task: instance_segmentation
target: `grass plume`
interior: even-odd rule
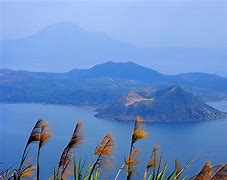
[[[135,148],[137,149],[133,150],[128,158],[125,162],[126,169],[127,175],[127,179],[129,179],[134,175],[134,171],[135,167],[138,163],[139,162],[138,158],[139,152],[140,154],[140,150],[139,148]]]
[[[40,118],[35,124],[35,125],[32,130],[29,137],[25,147],[23,153],[20,164],[18,170],[17,169],[14,175],[15,176],[19,179],[20,179],[22,175],[24,170],[21,169],[29,169],[27,170],[31,169],[30,166],[26,166],[26,160],[28,152],[28,150],[29,146],[33,143],[36,143],[40,141],[40,135],[43,122],[44,121]]]
[[[199,173],[195,178],[195,180],[210,180],[212,173],[212,165],[210,161],[206,162],[204,166]]]
[[[40,137],[38,148],[37,159],[37,164],[36,179],[39,180],[40,178],[40,155],[41,149],[46,142],[50,139],[52,135],[48,127],[48,123],[47,121],[43,121],[41,126]]]
[[[131,139],[130,148],[128,159],[132,156],[133,151],[134,147],[134,145],[138,140],[146,138],[148,135],[148,134],[143,128],[142,119],[140,117],[136,117],[135,121],[132,135]],[[128,171],[127,176],[127,180],[131,179],[132,174],[134,173],[129,170],[133,170],[135,169],[131,167],[130,168],[130,163],[127,167]]]
[[[227,178],[227,164],[222,164],[224,165],[219,165],[215,168],[216,170],[215,169],[210,179],[214,180],[218,179],[222,180],[226,180]]]
[[[26,178],[31,177],[33,172],[35,171],[35,167],[31,165],[29,165],[29,166],[23,169],[21,173],[20,178]]]
[[[151,169],[156,167],[158,164],[159,161],[160,163],[160,157],[157,156],[157,154],[160,150],[160,147],[157,145],[155,145],[152,150],[150,158],[147,164],[146,169],[144,173],[143,179],[146,180],[147,174]],[[160,164],[159,165],[160,167]]]
[[[148,135],[148,134],[143,128],[142,119],[140,117],[136,117],[135,124],[134,123],[134,128],[132,136],[132,142],[131,140],[132,144],[131,147],[133,147],[134,143],[139,140],[142,139],[146,138]]]
[[[63,178],[64,174],[66,171],[70,163],[74,150],[76,146],[82,143],[83,137],[81,129],[82,129],[82,124],[83,123],[79,122],[77,123],[72,136],[71,139],[68,144],[63,151],[59,162],[57,174],[60,178],[61,179]]]
[[[89,175],[89,179],[91,179],[92,175],[97,167],[99,167],[103,165],[104,164],[109,165],[107,164],[111,163],[109,159],[108,158],[109,155],[112,155],[113,151],[114,141],[112,136],[109,132],[108,134],[106,134],[98,146],[95,151],[95,155],[99,155],[98,156],[94,164],[93,165]]]

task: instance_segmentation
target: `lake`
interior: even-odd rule
[[[76,151],[76,158],[79,159],[80,157],[87,162],[92,158],[95,148],[99,142],[107,132],[111,132],[114,137],[116,146],[115,146],[113,158],[115,163],[115,167],[114,172],[105,173],[103,176],[111,178],[118,169],[127,155],[129,150],[130,137],[132,132],[133,123],[103,120],[93,117],[94,113],[91,107],[80,107],[64,105],[25,104],[0,104],[0,134],[1,138],[0,151],[0,160],[1,164],[0,167],[5,168],[11,166],[17,166],[29,134],[34,124],[39,117],[48,120],[53,136],[51,140],[46,144],[42,150],[41,159],[41,165],[42,179],[47,179],[53,172],[54,165],[56,167],[61,153],[64,147],[67,143],[78,120],[82,121],[84,125],[84,130],[85,138],[84,142]],[[207,160],[211,160],[213,164],[223,163],[227,161],[227,121],[223,120],[216,121],[193,123],[145,123],[145,128],[149,133],[149,138],[142,140],[135,146],[141,148],[140,162],[138,165],[138,173],[137,180],[142,175],[154,144],[158,144],[163,152],[164,161],[168,164],[168,168],[173,168],[175,159],[178,158],[183,164],[190,160],[196,155],[203,153],[185,172],[185,176],[192,176],[198,171]],[[227,102],[212,102],[211,105],[223,111],[227,111]]]

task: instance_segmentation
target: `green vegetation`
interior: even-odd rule
[[[53,169],[53,174],[48,180],[64,180],[68,179],[81,180],[96,180],[101,179],[101,172],[104,166],[113,169],[113,163],[111,157],[113,153],[114,144],[114,140],[111,134],[109,133],[105,135],[96,148],[94,152],[94,157],[87,165],[80,159],[74,156],[75,149],[82,143],[84,138],[82,130],[83,126],[81,122],[78,122],[70,139],[70,140],[64,149],[59,160],[57,167]],[[40,166],[42,166],[40,159],[43,145],[51,138],[51,133],[48,127],[47,121],[39,119],[36,123],[32,130],[25,147],[18,168],[11,167],[5,170],[0,170],[0,180],[11,180],[31,179],[31,177],[37,180],[40,180]],[[227,164],[224,164],[212,167],[211,163],[207,162],[198,174],[190,178],[183,177],[183,172],[195,161],[197,157],[188,162],[185,166],[181,167],[178,160],[175,161],[175,168],[171,171],[169,170],[167,164],[163,164],[162,157],[159,146],[155,145],[154,146],[149,159],[142,178],[144,180],[177,180],[184,179],[207,180],[223,180],[227,179]],[[122,165],[116,174],[111,175],[112,179],[116,180],[120,179],[120,175],[125,169],[126,174],[123,176],[128,180],[139,178],[136,173],[136,167],[138,164],[138,156],[141,150],[135,145],[138,141],[147,137],[148,133],[144,130],[141,118],[137,117],[135,121],[130,143],[129,152],[128,156],[123,161]],[[36,162],[33,162],[32,158],[28,157],[29,148],[35,143],[39,145],[37,147]]]

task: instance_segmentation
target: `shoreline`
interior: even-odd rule
[[[10,105],[17,104],[27,104],[44,105],[62,106],[70,107],[83,108],[88,108],[92,111],[93,115],[95,118],[107,121],[111,121],[127,123],[131,123],[133,121],[131,120],[123,120],[111,118],[102,118],[98,116],[96,116],[97,112],[96,110],[97,106],[91,105],[85,105],[71,104],[53,103],[49,103],[41,102],[43,103],[37,102],[0,102],[0,104],[6,104]],[[223,112],[226,114],[226,118],[215,119],[207,120],[203,120],[195,121],[197,120],[183,121],[160,121],[154,120],[156,121],[151,121],[143,120],[143,123],[147,124],[158,123],[165,124],[169,124],[174,123],[172,124],[191,123],[202,123],[214,121],[226,121],[227,119],[227,112]],[[227,104],[227,101],[223,100],[225,101],[212,101],[212,103],[219,103],[223,102]]]

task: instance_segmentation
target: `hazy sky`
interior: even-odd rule
[[[85,30],[94,31],[100,31],[104,32],[113,39],[129,43],[137,46],[160,47],[178,47],[227,48],[227,0],[79,0],[66,0],[62,1],[52,0],[32,0],[28,1],[14,0],[0,0],[0,39],[14,39],[28,36],[52,24],[64,22],[69,22],[79,26]],[[204,62],[207,60],[194,59],[190,61],[182,59],[178,62],[170,59],[159,61],[154,59],[151,64],[148,59],[147,62],[139,63],[158,70],[163,73],[173,73],[196,71],[204,70],[203,72],[215,73],[227,76],[227,56],[226,61],[222,58],[221,60],[215,59]],[[86,66],[82,61],[79,66]],[[89,64],[96,63],[91,62]]]
[[[127,42],[139,46],[178,46],[201,47],[227,47],[227,0],[136,0],[85,0],[81,1],[75,0],[67,1],[45,0],[32,0],[28,1],[14,0],[10,0],[4,1],[0,0],[1,4],[1,39],[7,39],[16,38],[29,35],[41,29],[50,24],[61,22],[71,22],[87,30],[105,31],[111,38]]]

